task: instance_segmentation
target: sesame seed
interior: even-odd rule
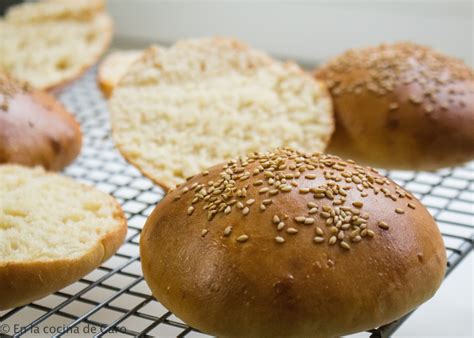
[[[237,206],[239,209],[243,209],[244,207],[243,203],[239,201],[237,204]]]
[[[334,245],[337,241],[337,237],[335,236],[331,236],[329,240],[329,243],[330,245]]]
[[[309,188],[300,188],[299,191],[299,193],[304,194],[309,193]]]
[[[263,180],[258,180],[254,182],[253,183],[254,186],[259,186],[263,184],[264,183]]]
[[[310,225],[314,223],[314,218],[310,217],[306,217],[308,218],[305,218],[304,223],[306,225]]]
[[[224,212],[225,214],[229,214],[231,211],[231,206],[227,206],[226,208],[225,206]]]
[[[280,219],[278,215],[274,215],[272,220],[274,224],[278,224],[280,221]]]
[[[192,207],[191,205],[187,210],[187,214],[190,215],[193,213],[194,209],[193,205]]]
[[[273,178],[274,176],[274,174],[270,171],[264,171],[264,176],[267,178]]]
[[[320,244],[318,243],[323,243],[325,241],[323,237],[317,236],[313,238],[313,240],[314,242]]]
[[[285,223],[283,222],[279,222],[277,225],[277,230],[281,230],[285,227]]]
[[[313,208],[317,208],[317,205],[316,204],[312,202],[308,202],[307,205],[307,207],[311,209]]]
[[[350,250],[351,247],[350,246],[347,242],[343,241],[341,241],[340,244],[341,247],[347,250]]]
[[[266,205],[270,205],[272,202],[272,200],[270,199],[264,199],[262,202],[262,204]]]
[[[230,235],[232,231],[232,226],[228,225],[230,226],[227,226],[224,230],[224,236],[226,236],[226,237]]]
[[[331,217],[330,213],[326,212],[321,212],[320,215],[322,218],[326,219],[330,217]]]
[[[248,200],[247,200],[246,204],[248,205],[252,205],[255,201],[255,199],[250,199]]]
[[[313,214],[317,213],[318,209],[317,208],[313,208],[308,211],[309,214]]]
[[[293,219],[298,223],[304,223],[306,219],[306,217],[304,216],[298,216]]]
[[[265,188],[261,188],[259,191],[260,194],[266,193],[270,190],[269,189],[268,187],[263,187]]]
[[[375,232],[374,232],[371,230],[367,230],[367,235],[370,237],[374,237],[375,236]]]
[[[324,233],[323,231],[320,227],[316,227],[316,231],[315,229],[316,234],[321,236],[325,234]]]
[[[271,195],[275,195],[278,194],[279,190],[277,189],[273,189],[269,191],[270,196]]]
[[[314,174],[308,174],[304,176],[306,177],[304,178],[309,179],[315,179],[317,176]]]
[[[208,170],[204,171],[203,171],[202,175],[205,176],[206,176],[210,173],[209,172]]]
[[[283,192],[289,192],[293,189],[291,187],[287,185],[282,185],[284,186],[280,186],[280,190]]]
[[[275,239],[276,242],[279,243],[284,243],[285,241],[285,239],[284,238],[280,236],[276,236]]]
[[[412,203],[408,203],[408,207],[412,209],[415,209],[416,208],[414,204]]]
[[[381,229],[388,230],[389,228],[388,224],[385,222],[382,221],[378,222],[378,225]]]
[[[202,237],[207,236],[205,235],[209,232],[208,229],[204,229],[201,231],[201,235]]]
[[[359,201],[355,201],[357,202],[353,202],[352,205],[357,208],[361,208],[363,207],[363,203]]]
[[[244,207],[242,211],[243,215],[245,216],[249,214],[250,209],[248,207]]]
[[[249,238],[249,236],[248,236],[244,234],[245,235],[239,235],[241,236],[237,237],[236,241],[241,242],[246,242]]]
[[[260,204],[259,208],[261,211],[265,211],[266,210],[266,206],[262,203],[263,204]]]
[[[361,241],[362,239],[363,238],[359,235],[357,235],[353,237],[352,236],[351,241],[356,243]]]
[[[295,228],[291,227],[286,230],[286,232],[290,234],[295,234],[299,231]]]
[[[397,214],[404,214],[404,210],[400,208],[396,208],[395,211]]]

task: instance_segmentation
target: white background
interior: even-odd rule
[[[265,50],[279,57],[296,59],[310,65],[336,55],[348,48],[404,40],[408,40],[429,45],[444,52],[461,58],[473,66],[473,1],[468,1],[292,1],[191,1],[109,0],[109,7],[116,21],[116,35],[123,39],[146,42],[151,41],[163,42],[168,44],[178,39],[188,37],[221,35],[239,38],[254,46]]]

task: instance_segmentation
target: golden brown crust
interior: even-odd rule
[[[79,125],[72,115],[67,111],[62,104],[49,94],[18,83],[10,77],[0,74],[0,163],[15,163],[30,166],[40,165],[49,170],[61,170],[78,156],[81,148],[82,137]]]
[[[328,150],[370,165],[391,168],[430,170],[448,166],[454,166],[470,160],[474,157],[474,72],[461,61],[438,53],[429,48],[407,43],[401,43],[349,51],[325,65],[314,73],[316,77],[327,82],[334,100],[337,128]]]
[[[159,203],[147,222],[142,233],[140,247],[144,277],[156,298],[185,322],[207,333],[224,337],[335,336],[373,328],[393,321],[430,298],[438,288],[444,276],[446,260],[443,242],[434,220],[420,202],[393,182],[370,170],[332,156],[318,155],[307,157],[287,150],[278,152],[271,160],[239,161],[217,166],[195,177],[171,192]]]
[[[120,224],[115,230],[104,235],[97,243],[98,244],[82,256],[75,259],[68,259],[44,261],[20,262],[8,262],[0,264],[0,310],[3,310],[24,305],[48,295],[59,290],[76,281],[99,266],[113,255],[122,244],[127,232],[126,217],[116,201],[116,205],[114,217]]]

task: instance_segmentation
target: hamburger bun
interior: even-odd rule
[[[67,84],[81,76],[89,67],[96,63],[111,41],[113,30],[112,20],[105,11],[105,0],[43,0],[38,2],[21,4],[9,8],[4,18],[0,19],[0,69],[37,88],[52,91],[61,89]]]
[[[81,148],[82,138],[80,127],[76,120],[64,107],[61,103],[52,96],[40,90],[32,89],[29,85],[19,82],[0,72],[0,163],[14,163],[29,166],[41,166],[48,170],[61,170],[78,156]]]
[[[113,255],[122,244],[127,230],[125,217],[119,205],[111,196],[62,176],[46,173],[40,168],[33,169],[14,165],[0,165],[0,310],[21,306],[48,295],[76,281],[96,268]]]
[[[100,64],[98,69],[97,80],[99,87],[106,99],[112,95],[113,90],[117,85],[119,81],[123,76],[132,63],[139,59],[143,51],[139,50],[121,50],[113,52],[106,56]]]
[[[332,94],[336,116],[337,126],[328,150],[342,156],[351,158],[365,164],[386,168],[431,170],[455,165],[474,159],[474,71],[460,60],[439,53],[430,48],[410,43],[396,43],[351,50],[330,61],[315,72],[315,77],[326,82]]]
[[[301,70],[296,64],[280,62],[236,40],[224,38],[203,38],[180,41],[166,49],[154,47],[147,49],[140,60],[132,64],[114,92],[109,102],[114,140],[122,155],[156,183],[168,189],[184,181],[188,176],[193,175],[216,163],[260,149],[270,149],[281,146],[293,146],[308,150],[324,150],[333,131],[333,117],[330,97],[324,85]]]
[[[289,149],[280,149],[272,153],[255,153],[213,167],[192,178],[165,196],[148,219],[141,235],[140,250],[144,276],[154,295],[162,304],[187,323],[203,332],[222,337],[332,337],[374,328],[394,321],[432,297],[443,279],[446,266],[446,256],[442,238],[435,222],[427,210],[416,198],[392,181],[378,174],[376,170],[360,166],[331,155],[305,154]]]

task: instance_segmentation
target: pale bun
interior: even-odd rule
[[[65,177],[46,173],[40,168],[33,169],[14,165],[0,165],[0,310],[21,306],[48,295],[76,281],[96,268],[114,254],[123,242],[127,229],[124,214],[117,202],[109,195]]]
[[[79,124],[60,102],[51,95],[40,90],[33,89],[28,85],[20,82],[0,72],[0,163],[14,163],[29,166],[41,166],[48,170],[60,170],[73,161],[79,154],[82,142],[82,137]]]
[[[443,279],[446,266],[446,255],[442,238],[436,224],[426,208],[408,192],[372,169],[365,168],[331,155],[305,154],[287,149],[268,154],[254,154],[216,166],[194,177],[165,196],[148,219],[141,235],[140,250],[144,276],[154,295],[163,305],[188,324],[206,333],[222,337],[332,337],[370,329],[392,322],[432,297]]]
[[[460,60],[447,56],[427,47],[409,43],[396,43],[351,50],[332,60],[315,72],[316,78],[325,81],[330,89],[334,103],[337,127],[330,144],[328,151],[353,159],[366,164],[385,168],[429,170],[458,165],[474,158],[474,72],[470,67]]]

